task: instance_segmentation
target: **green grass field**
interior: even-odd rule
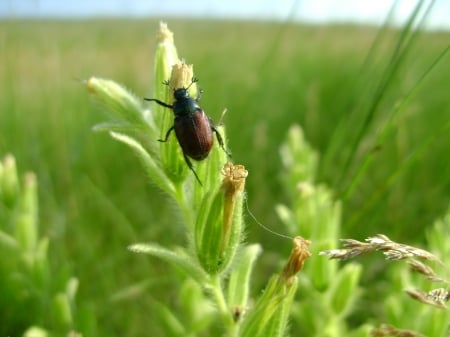
[[[289,200],[280,184],[281,164],[279,149],[289,127],[295,123],[302,126],[307,140],[320,156],[316,182],[326,184],[343,203],[343,237],[361,238],[383,232],[397,241],[420,245],[424,240],[424,229],[445,213],[450,201],[450,103],[450,58],[448,54],[433,64],[448,46],[449,33],[420,33],[404,45],[399,44],[401,31],[348,26],[300,26],[288,23],[236,22],[169,20],[180,56],[192,64],[204,93],[200,104],[216,122],[224,108],[228,109],[224,122],[234,161],[246,166],[249,172],[247,187],[249,207],[261,222],[280,233],[284,231],[274,211],[275,204]],[[113,79],[143,98],[151,93],[153,55],[158,22],[150,20],[34,21],[0,21],[0,154],[13,153],[21,172],[35,171],[38,179],[40,231],[51,238],[50,252],[52,267],[79,278],[80,284],[77,300],[85,316],[95,315],[97,322],[85,323],[97,336],[151,336],[152,326],[159,324],[158,315],[149,313],[150,303],[140,295],[119,296],[122,289],[148,279],[145,288],[154,301],[171,302],[172,269],[160,261],[131,254],[125,247],[134,242],[156,241],[168,246],[183,243],[184,235],[163,195],[149,184],[139,162],[122,144],[112,141],[107,134],[92,132],[92,126],[104,120],[104,115],[93,103],[80,80],[95,76]],[[262,229],[249,219],[247,227],[248,241],[259,241],[268,252],[285,253],[291,249],[289,245],[279,251],[283,241]],[[262,257],[261,274],[269,274],[274,266]],[[407,49],[400,59],[394,57],[398,47]]]

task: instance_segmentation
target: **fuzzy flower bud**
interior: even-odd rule
[[[241,331],[241,336],[247,337],[254,336],[275,336],[277,331],[284,331],[287,326],[290,308],[297,288],[296,275],[303,267],[305,260],[312,255],[307,248],[311,242],[300,237],[295,237],[293,241],[294,245],[289,258],[281,274],[272,276],[262,296],[245,319]]]
[[[240,241],[243,223],[242,218],[242,207],[245,181],[248,174],[243,165],[234,165],[230,163],[226,163],[222,170],[223,179],[222,186],[218,187],[213,193],[208,193],[205,197],[201,209],[202,211],[197,220],[195,232],[195,240],[197,255],[202,266],[209,274],[216,274],[226,269],[235,254]]]
[[[7,155],[4,159],[2,164],[0,161],[0,198],[3,203],[9,207],[12,207],[17,200],[20,192],[19,181],[16,166],[15,158],[11,155]]]

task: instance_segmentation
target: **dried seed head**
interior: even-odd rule
[[[303,267],[306,259],[312,256],[308,248],[311,243],[311,241],[303,239],[303,238],[298,236],[293,239],[294,246],[292,250],[288,261],[283,270],[282,275],[288,287],[291,285],[296,275]]]
[[[378,234],[377,236],[366,239],[367,242],[372,245],[378,250],[382,251],[386,258],[390,260],[398,260],[415,257],[424,259],[428,260],[439,261],[437,257],[427,251],[411,246],[395,242],[391,240],[386,236],[382,234]]]
[[[238,191],[242,191],[245,184],[245,180],[248,175],[248,172],[243,165],[234,165],[228,161],[224,166],[221,171],[222,175],[224,176],[222,186],[227,194],[233,195]]]
[[[339,241],[343,242],[344,249],[337,249],[320,252],[319,255],[323,256],[327,256],[331,259],[336,259],[345,260],[353,258],[357,256],[371,252],[375,250],[375,247],[367,243],[366,243],[351,239],[342,239]]]
[[[380,327],[372,329],[370,333],[372,336],[377,337],[385,337],[383,336],[390,337],[425,337],[425,336],[417,332],[409,330],[401,329],[395,327],[390,325],[384,324],[383,323]]]
[[[415,259],[411,259],[408,263],[412,271],[419,273],[426,276],[430,279],[436,277],[436,274],[432,268],[419,261]]]
[[[341,239],[345,248],[341,249],[337,249],[320,252],[319,255],[325,255],[332,259],[338,259],[345,260],[377,250],[378,251],[382,251],[388,260],[400,260],[410,258],[419,258],[438,262],[442,264],[436,256],[427,251],[411,246],[395,242],[391,240],[386,236],[382,234],[377,235],[366,239],[366,243],[351,239]]]
[[[228,161],[222,169],[221,172],[223,176],[222,187],[224,193],[223,216],[223,232],[221,245],[221,249],[224,250],[229,241],[233,223],[233,217],[236,211],[236,205],[238,197],[242,196],[245,184],[246,178],[248,176],[248,172],[243,165],[234,165]]]
[[[436,302],[444,303],[449,301],[450,297],[450,291],[443,288],[437,288],[428,292],[427,296]]]
[[[450,297],[450,292],[443,288],[439,288],[429,291],[431,292],[425,292],[417,289],[409,290],[405,291],[410,297],[420,302],[442,309],[448,309],[445,303],[449,301]]]

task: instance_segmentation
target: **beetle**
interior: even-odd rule
[[[194,173],[196,179],[201,186],[202,184],[189,158],[198,161],[204,160],[209,154],[213,145],[213,133],[215,133],[218,142],[220,146],[229,157],[232,155],[225,149],[222,137],[213,122],[206,114],[200,106],[198,102],[200,98],[201,90],[196,99],[190,96],[188,90],[192,84],[198,82],[198,79],[192,78],[191,82],[187,88],[174,88],[174,102],[172,105],[153,98],[143,98],[147,101],[152,101],[162,106],[173,110],[174,114],[174,125],[167,131],[164,139],[157,139],[161,142],[167,142],[172,131],[174,131],[180,146],[182,150],[185,161],[190,170]],[[169,86],[169,81],[166,81],[162,83]]]

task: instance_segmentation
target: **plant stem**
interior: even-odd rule
[[[176,184],[178,185],[175,185],[176,190],[175,195],[175,199],[177,202],[183,215],[185,222],[188,226],[193,226],[194,222],[194,218],[192,213],[192,209],[189,207],[187,202],[186,201],[186,196],[185,192],[184,192],[181,184]]]
[[[238,331],[237,326],[233,320],[229,309],[226,302],[221,284],[220,275],[211,275],[210,278],[210,282],[209,282],[211,294],[215,301],[221,316],[224,324],[228,332],[228,337],[238,337]]]

